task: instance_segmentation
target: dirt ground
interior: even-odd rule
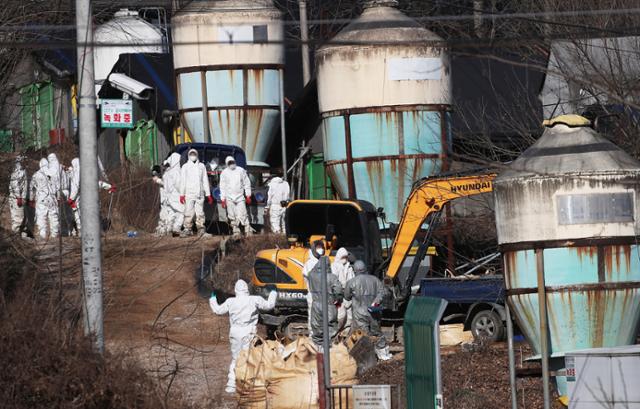
[[[228,318],[214,316],[209,308],[207,299],[197,294],[196,273],[199,269],[202,255],[212,251],[218,244],[218,238],[191,239],[169,238],[157,239],[146,236],[136,238],[119,238],[108,241],[105,256],[104,272],[106,293],[105,332],[106,348],[113,351],[125,351],[139,358],[144,367],[159,379],[169,394],[175,391],[182,394],[198,408],[213,404],[221,409],[235,407],[234,400],[224,394],[224,388],[229,361],[228,330]]]
[[[125,353],[137,359],[151,376],[157,378],[166,397],[185,397],[195,407],[236,408],[235,398],[224,393],[229,360],[228,331],[228,318],[214,316],[208,306],[207,298],[198,293],[197,279],[203,255],[211,254],[219,246],[220,238],[159,238],[144,233],[136,238],[127,238],[125,234],[110,234],[103,245],[104,260],[103,264],[105,292],[105,339],[107,350],[114,353]],[[469,409],[509,408],[510,402],[506,344],[498,344],[464,352],[461,347],[443,347],[442,368],[445,406]],[[57,251],[57,246],[49,244],[40,250],[41,264],[54,280],[63,279],[65,291],[69,294],[77,294],[79,278],[79,239],[65,238],[62,254]],[[380,364],[366,373],[361,379],[362,383],[404,385],[404,360],[401,352],[391,363]],[[519,407],[533,409],[542,407],[540,379],[519,380]],[[523,344],[518,346],[518,359],[530,355],[528,347]],[[64,273],[62,277],[58,277],[56,270],[61,261]]]
[[[229,362],[228,318],[215,316],[210,310],[207,298],[198,293],[197,279],[199,275],[202,256],[213,252],[219,243],[219,238],[157,238],[142,232],[137,238],[129,238],[124,234],[110,234],[103,243],[103,266],[105,318],[104,329],[106,350],[117,355],[126,355],[135,358],[151,376],[159,381],[160,388],[167,398],[175,397],[176,401],[185,399],[194,407],[236,408],[235,398],[224,393]],[[32,241],[42,271],[57,289],[58,280],[63,283],[64,296],[71,311],[77,310],[80,278],[80,240],[73,238],[64,238],[61,253],[57,242],[42,244]],[[58,275],[59,265],[63,273]]]

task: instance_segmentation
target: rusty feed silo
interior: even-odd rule
[[[450,77],[448,56],[442,48],[443,40],[395,8],[396,1],[379,0],[368,2],[361,16],[348,25],[316,53],[318,90],[324,140],[325,166],[340,197],[362,199],[384,208],[389,222],[399,221],[404,203],[415,181],[423,177],[441,172],[445,158],[449,141]]]
[[[541,334],[548,330],[550,369],[563,369],[565,352],[589,348],[634,344],[640,320],[640,247],[638,243],[638,230],[640,226],[640,163],[590,128],[586,119],[573,115],[557,117],[544,132],[541,138],[515,161],[494,182],[495,208],[498,239],[504,258],[504,270],[508,299],[519,326],[537,355],[541,354]],[[548,324],[541,329],[539,309],[539,289],[545,298]],[[557,377],[557,386],[562,395],[566,390],[566,377]],[[545,285],[538,288],[538,276]]]
[[[193,142],[207,142],[237,145],[243,148],[249,161],[265,161],[274,136],[274,128],[279,124],[280,106],[279,70],[283,70],[284,62],[283,25],[281,12],[275,8],[271,0],[223,0],[219,1],[192,1],[172,18],[173,54],[177,80],[180,118]]]

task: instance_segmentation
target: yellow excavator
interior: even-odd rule
[[[417,234],[433,214],[440,212],[445,204],[457,198],[491,192],[495,173],[485,173],[472,175],[442,176],[422,179],[416,182],[406,202],[388,256],[384,260],[378,220],[384,209],[376,209],[371,203],[364,201],[334,200],[293,200],[287,207],[284,220],[289,248],[263,250],[257,253],[251,285],[253,294],[265,295],[275,288],[278,294],[275,310],[268,314],[262,314],[261,319],[266,325],[279,328],[285,336],[292,336],[306,328],[306,288],[302,273],[304,264],[310,256],[309,247],[317,240],[322,240],[331,259],[340,247],[344,247],[358,259],[363,260],[371,271],[383,279],[391,297],[385,303],[385,310],[400,312],[411,293],[411,288],[429,245],[425,240],[419,245],[415,254],[411,254]],[[413,261],[408,269],[403,267],[409,254],[413,256]]]

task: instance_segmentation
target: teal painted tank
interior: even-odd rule
[[[442,49],[443,40],[395,8],[396,1],[379,0],[368,2],[361,16],[348,25],[316,53],[319,105],[322,117],[326,169],[340,198],[362,199],[384,209],[389,222],[398,222],[405,202],[416,180],[441,172],[446,166],[448,147],[450,139],[450,76],[448,55]]]
[[[576,116],[564,116],[556,119],[553,126],[546,129],[541,138],[515,161],[494,182],[496,221],[499,242],[504,260],[504,271],[508,300],[518,324],[537,355],[541,354],[538,284],[538,273],[543,274],[548,322],[550,365],[551,370],[564,369],[564,352],[590,348],[629,345],[635,342],[640,322],[640,246],[638,240],[640,209],[638,194],[640,190],[640,163],[587,126],[575,126],[576,122],[584,124],[586,120]],[[566,379],[561,376],[555,378],[559,392],[566,395]]]
[[[281,12],[274,6],[272,0],[212,0],[191,2],[179,10],[172,19],[173,55],[179,99],[179,111],[181,123],[192,141],[234,145],[242,147],[249,161],[265,162],[275,135],[274,130],[279,126],[280,104],[280,71],[284,69],[284,29]]]

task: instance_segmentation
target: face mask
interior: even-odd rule
[[[348,260],[346,258],[342,258],[344,259],[341,259],[341,264],[346,265]]]
[[[321,256],[324,255],[324,248],[316,248],[316,253]]]
[[[236,168],[236,164],[235,163],[231,163],[230,165],[229,163],[229,167],[232,171],[233,170]]]
[[[194,155],[190,155],[189,158],[192,162],[196,162],[197,158],[198,157]]]

